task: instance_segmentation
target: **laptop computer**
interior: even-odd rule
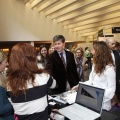
[[[61,109],[59,109],[59,113],[65,116],[71,120],[94,120],[100,117],[101,115],[102,109],[102,105],[103,101],[104,93],[105,90],[103,89],[88,85],[87,85],[83,83],[79,83],[79,85],[76,98],[75,103],[72,104],[72,105],[65,107]]]

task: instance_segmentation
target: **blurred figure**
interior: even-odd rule
[[[85,57],[88,59],[87,63],[90,70],[92,68],[91,59],[91,53],[89,47],[86,47],[85,50]]]
[[[49,48],[49,54],[53,53],[55,50],[53,43]]]
[[[115,49],[114,50],[118,51],[120,57],[120,43],[118,42],[116,42],[115,45]]]
[[[48,109],[47,92],[49,87],[53,89],[56,85],[56,81],[45,71],[41,69],[38,69],[37,64],[37,58],[35,48],[31,45],[27,43],[19,43],[14,46],[13,47],[11,51],[9,63],[8,77],[7,81],[8,85],[8,89],[9,99],[19,120],[48,120]]]
[[[49,58],[47,64],[47,69],[52,76],[56,79],[57,83],[57,85],[58,85],[56,89],[51,90],[51,94],[58,94],[66,91],[73,87],[73,86],[78,84],[79,80],[79,78],[77,72],[76,66],[73,53],[69,51],[66,51],[65,48],[65,40],[64,36],[60,35],[56,35],[53,39],[53,43],[55,48],[55,51],[49,55]]]
[[[105,89],[104,97],[103,101],[103,105],[102,109],[105,110],[109,111],[111,108],[111,100],[113,97],[115,93],[116,86],[116,82],[115,78],[116,76],[115,69],[112,57],[109,49],[106,43],[102,41],[98,41],[100,42],[94,42],[93,44],[93,48],[91,52],[92,52],[93,56],[93,63],[92,70],[90,74],[89,79],[89,80],[83,83],[87,84],[92,85],[96,87],[98,87],[104,89]],[[76,86],[71,89],[77,90],[78,86]]]
[[[84,52],[82,48],[80,47],[76,49],[75,52],[75,61],[77,69],[77,71],[79,78],[80,81],[84,81],[84,71],[88,69],[88,64],[86,64],[87,58],[83,56],[84,54]]]
[[[7,93],[6,88],[6,79],[4,75],[2,73],[8,65],[7,59],[7,55],[2,51],[0,49],[0,120],[14,120],[14,114],[13,116],[14,113],[13,108],[9,101],[8,102],[7,94],[6,91]]]
[[[70,51],[68,46],[65,50],[68,51]]]
[[[40,46],[40,53],[42,57],[46,58],[46,57],[48,53],[48,52],[47,48],[44,44]]]
[[[40,51],[37,56],[38,60],[38,66],[39,68],[46,69],[46,67],[48,56],[48,52],[47,48],[44,44],[40,46]],[[38,58],[38,56],[39,56],[39,57]]]

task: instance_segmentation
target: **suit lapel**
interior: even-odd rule
[[[65,49],[66,57],[66,64],[67,64],[66,68],[67,68],[69,63],[70,57],[69,59],[69,54]]]
[[[117,55],[117,51],[112,50],[114,51],[113,52],[115,59],[115,64],[117,65],[119,58],[118,57],[120,56]]]
[[[59,65],[62,66],[66,70],[65,68],[64,65],[57,51],[55,51],[54,56]],[[67,57],[68,56],[67,53],[66,53],[66,62],[69,62],[67,61]],[[66,51],[65,51],[66,52]],[[66,67],[67,68],[67,67]]]
[[[61,65],[63,65],[62,61],[57,51],[56,50],[54,55],[56,56],[54,56],[57,62]]]

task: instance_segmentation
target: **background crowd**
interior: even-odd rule
[[[48,94],[50,95],[59,94],[69,90],[73,89],[77,90],[79,82],[83,82],[86,84],[88,84],[105,89],[104,102],[103,109],[109,111],[112,105],[120,106],[120,53],[120,43],[116,42],[114,38],[106,38],[106,42],[100,41],[94,42],[92,48],[88,47],[84,48],[78,46],[73,53],[65,47],[65,40],[64,36],[60,35],[56,35],[53,39],[53,43],[48,50],[45,44],[41,45],[38,54],[35,49],[31,44],[25,43],[19,43],[14,46],[11,50],[9,60],[9,66],[8,64],[7,55],[2,51],[0,51],[0,120],[14,120],[16,115],[19,120],[34,120],[32,119],[38,120],[42,119],[45,120],[49,120],[51,111],[49,108],[48,101]]]

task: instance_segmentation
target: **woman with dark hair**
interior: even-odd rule
[[[7,94],[6,91],[7,93],[6,88],[6,79],[4,75],[2,73],[8,65],[7,59],[7,55],[2,51],[0,49],[0,120],[14,120],[14,114],[13,116],[14,113],[13,108],[9,101],[8,102]]]
[[[38,61],[38,67],[41,68],[46,69],[46,67],[48,56],[48,52],[47,48],[44,44],[40,46],[40,50],[39,55],[40,53],[40,59]]]
[[[47,93],[48,87],[53,88],[56,86],[56,81],[45,71],[41,69],[38,69],[37,64],[37,58],[35,48],[31,45],[27,43],[19,43],[14,46],[13,47],[11,51],[9,62],[8,79],[7,78],[8,87],[9,99],[14,108],[15,113],[20,120],[48,120],[48,110]]]
[[[102,41],[97,42],[93,43],[93,48],[91,52],[92,52],[93,56],[93,65],[92,70],[89,77],[89,80],[85,82],[85,84],[94,85],[92,86],[98,87],[104,89],[105,89],[105,91],[103,103],[103,107],[102,109],[109,111],[111,108],[111,100],[113,97],[115,93],[116,85],[116,79],[115,81],[116,77],[115,68],[114,66],[112,57],[109,49],[106,43]],[[77,90],[78,86],[76,86],[71,89]]]

